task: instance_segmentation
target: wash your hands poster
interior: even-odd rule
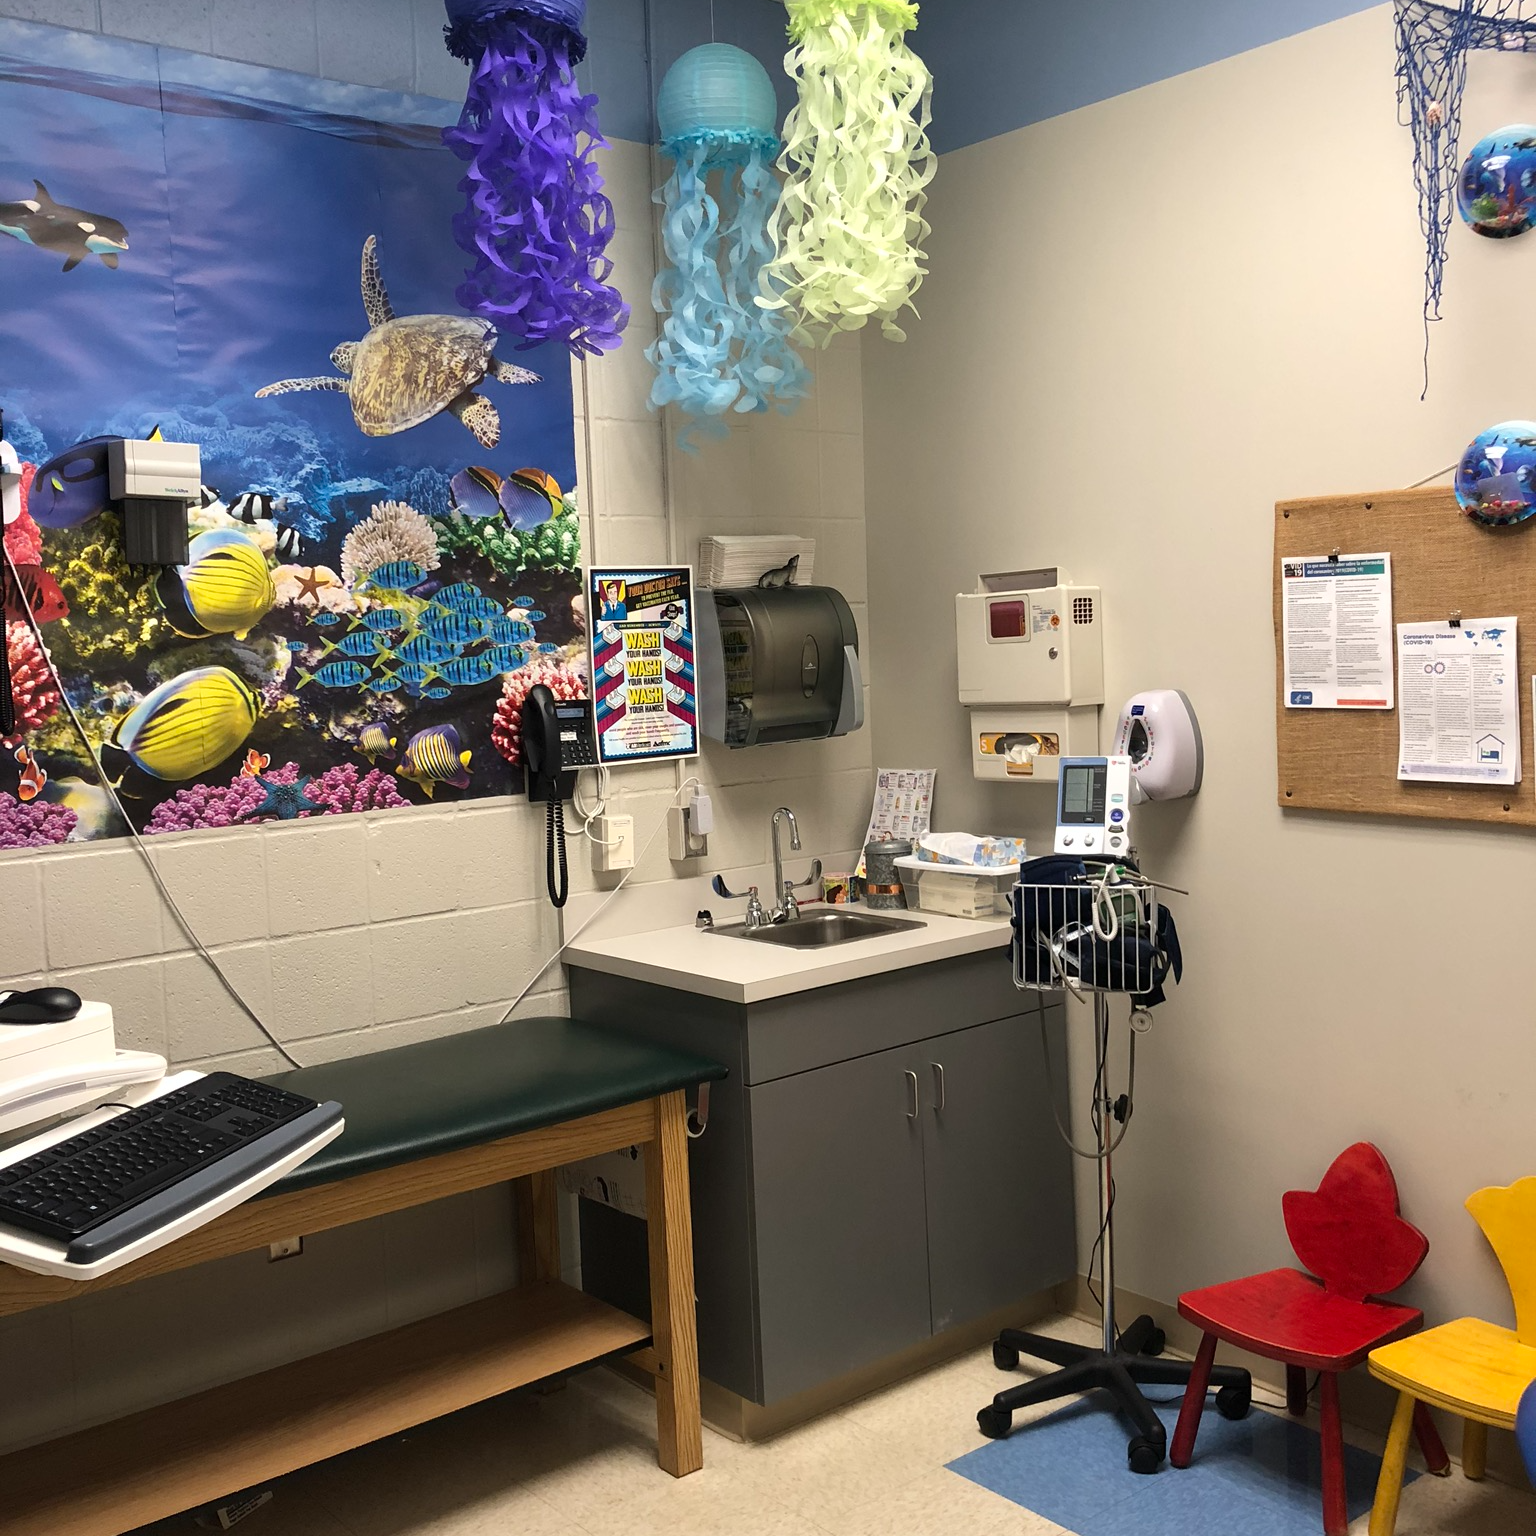
[[[585,616],[580,584],[569,354],[553,345],[518,351],[454,302],[466,261],[451,236],[460,165],[440,141],[450,105],[21,23],[0,22],[0,412],[23,465],[22,509],[4,535],[20,580],[7,586],[5,627],[17,721],[0,743],[0,848],[92,840],[127,832],[101,782],[109,779],[138,830],[159,834],[506,794],[521,787],[519,705],[537,681],[566,698],[584,693]],[[157,437],[202,445],[202,482],[187,565],[159,570],[126,565],[118,516],[106,503],[104,437]]]

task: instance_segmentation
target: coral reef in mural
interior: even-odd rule
[[[61,696],[53,681],[33,630],[25,622],[8,622],[5,626],[5,642],[8,654],[16,721],[16,735],[18,740],[37,730],[53,717],[61,706]]]
[[[352,763],[340,764],[317,776],[303,776],[296,761],[270,772],[247,773],[243,770],[225,786],[202,784],[179,791],[158,805],[145,830],[153,833],[229,827],[283,819],[296,819],[392,808],[409,804],[387,772],[375,769],[361,771]]]
[[[349,588],[378,568],[392,562],[413,562],[425,572],[437,570],[441,563],[438,538],[429,519],[403,501],[387,501],[374,506],[368,517],[354,527],[343,542],[341,556],[341,582]]]
[[[521,740],[521,709],[531,689],[540,684],[547,686],[558,701],[585,697],[587,693],[586,677],[580,666],[545,656],[505,678],[501,697],[497,704],[492,731],[492,741],[498,753],[510,763],[517,765],[522,763]]]
[[[485,320],[450,313],[462,263],[451,233],[458,170],[423,102],[332,83],[320,103],[302,81],[286,106],[263,75],[241,96],[242,66],[220,66],[219,87],[160,89],[156,51],[114,41],[100,57],[115,73],[86,74],[74,55],[21,60],[16,35],[0,20],[0,143],[0,202],[28,197],[38,175],[62,207],[110,208],[120,243],[79,252],[0,240],[0,344],[5,435],[24,462],[22,512],[3,534],[21,581],[4,614],[19,727],[0,748],[0,849],[122,836],[114,790],[134,828],[156,834],[348,814],[506,794],[521,787],[496,739],[507,740],[506,701],[547,676],[579,690],[585,662],[569,355],[561,345],[525,349],[526,370],[497,359]],[[126,563],[121,515],[109,496],[105,446],[112,437],[199,444],[202,470],[185,564],[144,569]],[[388,251],[390,292],[379,272],[379,247]]]
[[[75,812],[63,806],[45,802],[22,803],[10,794],[0,791],[0,848],[42,847],[64,843],[75,830],[78,818]]]

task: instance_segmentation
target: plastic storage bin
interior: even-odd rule
[[[970,865],[940,864],[913,856],[894,860],[901,879],[907,906],[911,909],[964,918],[984,918],[1008,914],[1010,908],[1009,893],[1018,880],[1020,866],[1016,864],[997,867]]]

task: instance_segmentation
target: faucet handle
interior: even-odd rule
[[[786,880],[785,884],[786,890],[812,886],[821,880],[823,869],[822,861],[817,858],[813,860],[810,872],[806,879],[798,882]]]
[[[745,899],[749,893],[744,892],[740,893],[731,891],[726,885],[721,875],[717,874],[712,878],[711,887],[715,894],[723,898],[733,900]],[[755,892],[755,886],[750,889]]]

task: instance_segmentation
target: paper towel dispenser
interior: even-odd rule
[[[861,728],[865,720],[857,627],[848,604],[839,591],[825,586],[790,587],[718,589],[698,592],[698,672],[701,728],[705,736],[734,748],[843,735]]]

